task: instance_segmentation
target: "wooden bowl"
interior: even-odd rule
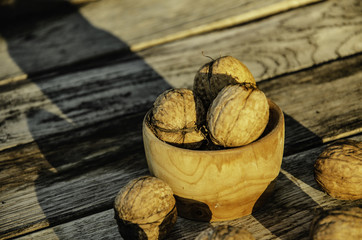
[[[254,142],[244,146],[220,150],[191,150],[177,147],[164,142],[157,138],[147,124],[147,114],[143,122],[143,138],[146,157],[149,169],[152,174],[169,184],[173,191],[177,201],[177,209],[179,216],[195,220],[206,221],[221,221],[235,219],[250,214],[270,196],[277,176],[280,170],[284,147],[284,117],[280,108],[269,99],[270,115],[268,125],[262,136]]]

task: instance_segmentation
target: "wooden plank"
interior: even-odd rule
[[[5,220],[0,222],[0,235],[7,237],[21,234],[50,225],[51,226],[90,214],[94,212],[110,208],[114,194],[118,191],[119,187],[131,178],[147,173],[147,167],[144,156],[142,143],[141,124],[147,108],[137,114],[116,117],[62,132],[35,135],[38,130],[51,128],[43,125],[41,119],[34,124],[30,124],[30,131],[37,141],[0,151],[0,180],[3,184],[0,188],[0,201],[4,202],[0,208],[0,214]],[[285,151],[287,155],[322,143],[323,136],[330,136],[341,137],[341,133],[354,134],[353,129],[360,129],[362,122],[359,114],[361,110],[360,105],[351,103],[358,103],[361,89],[359,84],[362,72],[360,66],[362,59],[362,54],[342,61],[334,62],[301,72],[267,81],[260,82],[259,86],[270,97],[286,109],[286,136]],[[342,95],[343,99],[334,100],[329,98],[330,88],[350,92],[349,95]],[[299,109],[307,103],[315,103],[311,110],[293,111],[296,105]],[[322,129],[317,135],[307,128],[319,131],[313,126],[328,123],[328,127]],[[315,121],[305,121],[311,126],[299,124],[306,119],[315,119]],[[281,97],[280,93],[289,91],[290,95]],[[141,105],[140,109],[146,108],[141,101],[136,105]],[[332,73],[338,73],[333,75],[335,79],[327,78]],[[54,121],[61,119],[50,115]],[[317,119],[315,110],[319,111]],[[324,93],[325,85],[329,86]],[[99,101],[93,98],[89,101]],[[132,101],[132,94],[128,100]],[[314,91],[315,86],[320,86]],[[295,94],[295,99],[290,101]],[[291,171],[286,167],[287,172]],[[318,108],[323,105],[323,109]]]
[[[240,218],[235,220],[209,224],[210,223],[192,221],[179,217],[173,230],[165,239],[193,239],[202,231],[210,225],[227,224],[235,226],[244,227],[253,234],[256,239],[264,240],[279,239],[309,239],[309,226],[314,215],[314,211],[318,208],[325,208],[337,206],[357,206],[362,204],[362,200],[352,201],[337,200],[330,197],[323,192],[314,180],[313,169],[314,162],[325,146],[315,148],[286,157],[283,160],[281,173],[279,174],[274,194],[267,204],[251,215]],[[67,239],[71,238],[92,239],[122,239],[119,235],[116,222],[113,218],[114,214],[113,209],[110,209],[78,219],[47,229],[26,235],[17,239],[21,240],[30,239]],[[352,139],[362,141],[362,134]],[[300,171],[301,167],[305,171]]]
[[[125,115],[148,110],[157,96],[163,91],[171,87],[141,59],[134,57],[106,67],[71,73],[59,76],[29,80],[28,79],[10,82],[1,87],[0,101],[7,107],[0,109],[1,122],[0,127],[0,149],[5,149],[20,144],[25,144],[39,138],[58,133],[71,131]],[[361,108],[359,103],[361,98],[360,72],[361,55],[324,65],[315,69],[274,79],[269,85],[266,80],[260,84],[260,88],[283,109],[288,116],[287,121],[296,121],[309,130],[309,139],[305,134],[292,136],[296,148],[299,144],[299,138],[306,143],[314,138],[318,141],[326,141],[340,134],[351,135],[361,130]],[[331,91],[336,97],[331,98]],[[279,80],[284,84],[278,84]],[[330,75],[331,71],[335,75]],[[299,79],[304,79],[302,83]],[[344,92],[349,92],[348,96]]]
[[[298,0],[294,1],[284,0],[253,1],[249,0],[237,1],[234,0],[225,2],[215,1],[178,1],[174,0],[170,1],[141,1],[136,4],[132,0],[123,1],[120,8],[118,0],[104,0],[106,1],[90,4],[80,9],[80,12],[96,27],[106,30],[126,42],[132,51],[137,51],[167,42],[173,41],[194,35],[230,27],[248,22],[312,3],[319,2],[321,0]],[[142,14],[133,14],[138,12],[142,12]]]
[[[204,32],[231,26],[271,15],[307,4],[320,1],[321,0],[269,0],[265,1],[239,0],[234,0],[226,2],[215,1],[181,1],[173,0],[169,1],[159,0],[148,1],[144,0],[135,2],[131,0],[122,1],[114,0],[102,0],[82,6],[79,10],[75,7],[67,4],[63,1],[58,1],[34,6],[24,3],[15,10],[11,8],[5,11],[0,17],[12,13],[30,12],[43,17],[35,21],[26,19],[26,23],[22,22],[18,23],[6,19],[5,23],[11,21],[11,25],[0,26],[0,33],[3,37],[0,41],[0,61],[4,67],[0,66],[0,79],[15,77],[22,74],[26,75],[76,63],[83,60],[130,49],[134,51],[177,39]]]
[[[315,146],[322,143],[349,136],[362,132],[362,104],[361,106],[362,87],[360,79],[362,78],[362,71],[359,70],[362,63],[362,55],[349,58],[342,61],[337,61],[294,74],[287,75],[267,81],[259,82],[259,88],[265,92],[266,96],[276,102],[282,109],[285,115],[286,126],[291,122],[296,122],[297,129],[291,131],[286,129],[286,154],[294,153],[303,149],[303,148]]]
[[[205,63],[209,61],[203,54],[216,58],[222,55],[231,55],[241,60],[251,71],[257,81],[263,80],[287,73],[292,72],[358,53],[362,51],[362,17],[361,13],[362,7],[357,0],[338,1],[332,0],[304,7],[265,19],[236,27],[189,38],[157,46],[137,53],[171,85],[177,87],[191,87],[195,72]]]
[[[0,176],[2,183],[0,197],[2,203],[0,209],[0,238],[9,238],[21,234],[75,219],[92,213],[109,209],[114,196],[121,186],[132,178],[149,173],[144,159],[143,146],[138,141],[138,146],[125,146],[125,142],[119,135],[106,138],[97,136],[89,137],[85,140],[70,141],[67,145],[50,144],[45,142],[34,144],[2,154],[1,165],[2,171]],[[126,134],[121,137],[129,137],[127,140],[133,143],[132,138]]]
[[[113,65],[47,78],[13,80],[0,87],[0,102],[6,107],[0,108],[1,149],[30,142],[34,139],[54,133],[70,131],[80,127],[88,126],[100,121],[105,121],[117,117],[149,109],[157,96],[170,86],[141,59],[132,56],[119,63]]]

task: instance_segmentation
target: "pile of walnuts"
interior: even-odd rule
[[[235,58],[230,56],[224,56],[207,63],[200,68],[196,74],[194,81],[193,90],[187,89],[171,89],[166,91],[159,96],[154,103],[148,122],[155,135],[160,139],[168,143],[181,147],[192,149],[215,149],[229,147],[237,147],[245,145],[254,141],[262,134],[266,127],[269,120],[269,106],[268,101],[264,93],[256,87],[256,83],[251,73],[245,65]]]
[[[193,90],[187,89],[170,89],[158,96],[150,113],[147,117],[147,123],[156,136],[161,140],[176,146],[191,149],[208,149],[212,150],[246,145],[258,139],[264,131],[269,120],[269,107],[267,98],[262,91],[257,88],[255,80],[249,70],[238,60],[230,56],[225,56],[207,63],[200,68],[195,76]],[[171,231],[177,220],[176,202],[171,188],[163,181],[155,177],[144,176],[131,181],[120,190],[114,202],[115,217],[121,234],[124,239],[162,239]],[[332,197],[340,200],[351,201],[362,199],[362,142],[350,140],[336,142],[327,147],[318,157],[314,165],[314,176],[316,181],[323,190]],[[310,233],[310,238],[319,240],[336,239],[362,239],[362,209],[359,205],[354,207],[338,208],[327,210],[320,210],[315,216],[311,224]],[[255,239],[246,229],[224,225],[208,228],[197,236],[196,240],[239,239]]]

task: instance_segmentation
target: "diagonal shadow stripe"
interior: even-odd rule
[[[25,27],[28,33],[23,36],[29,41],[25,44],[20,45],[11,37],[19,33],[13,32],[10,25],[0,27],[0,34],[8,41],[8,51],[13,60],[25,73],[29,73],[30,79],[54,106],[55,112],[51,112],[41,107],[34,107],[24,113],[29,131],[44,157],[38,161],[47,161],[49,168],[39,169],[38,177],[34,182],[38,201],[43,213],[33,213],[37,215],[45,214],[46,218],[40,221],[48,221],[50,227],[64,222],[100,211],[111,208],[113,197],[122,185],[134,177],[148,173],[142,143],[135,146],[130,144],[136,142],[141,143],[141,129],[143,116],[152,103],[151,99],[170,87],[157,72],[150,67],[142,58],[131,52],[125,43],[107,32],[92,26],[82,15],[78,13],[77,8],[64,2],[60,8],[49,8],[53,11],[37,16],[27,16],[23,19],[15,20]],[[113,57],[132,59],[133,65],[127,65],[123,72],[130,73],[117,77],[107,76],[102,79],[93,76],[80,85],[77,78],[67,79],[59,78],[50,83],[44,78],[31,76],[33,69],[37,69],[41,72],[44,66],[52,65],[57,66],[57,62],[71,62],[75,55],[80,55],[84,58],[108,51],[109,46],[116,46],[121,50],[126,48],[126,51],[116,52]],[[31,33],[32,29],[45,20],[54,21],[70,15],[67,27],[55,27],[46,31],[44,36],[34,38]],[[146,76],[140,79],[141,82],[153,81],[158,86],[157,90],[150,90],[151,98],[145,100],[140,98],[149,90],[135,86],[132,76],[136,72],[142,72]],[[114,176],[97,185],[107,193],[103,195],[90,190],[87,185],[97,180],[97,170],[100,165],[109,170],[109,176]],[[32,225],[36,226],[37,222],[32,222],[24,228],[20,224],[18,229],[13,229],[16,234],[26,233],[26,228],[32,229]],[[60,128],[60,134],[54,131],[53,135],[43,136],[44,128]],[[53,49],[48,42],[59,42],[63,47],[58,51]],[[129,99],[136,95],[141,100],[132,106],[128,106]],[[55,230],[55,234],[61,239],[68,237],[62,232]],[[64,90],[60,95],[56,85],[62,85]],[[73,95],[76,99],[63,98],[63,96]],[[92,113],[92,118],[82,117],[88,113]],[[108,83],[112,85],[112,89],[107,88]],[[107,117],[107,113],[110,121],[104,122]],[[61,184],[65,181],[72,184]],[[88,175],[90,179],[82,179]],[[113,114],[119,110],[120,114]],[[127,117],[131,112],[133,116]],[[30,4],[31,0],[25,0]]]

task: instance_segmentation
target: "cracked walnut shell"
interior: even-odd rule
[[[122,188],[117,195],[114,202],[115,218],[117,221],[119,231],[124,239],[141,240],[146,240],[163,239],[172,228],[176,222],[177,218],[176,201],[173,195],[173,192],[167,184],[158,178],[149,176],[143,176],[131,181]]]
[[[222,90],[214,100],[207,114],[208,129],[212,140],[216,145],[227,147],[235,147],[245,145],[257,139],[263,132],[269,120],[269,108],[268,101],[264,93],[254,85],[250,84],[238,84],[236,85],[229,85]]]
[[[362,142],[350,140],[343,141],[339,141],[326,148],[318,157],[314,165],[314,174],[316,182],[321,186],[321,188],[331,196],[338,199],[349,200],[353,200],[362,199]]]
[[[159,139],[174,145],[187,148],[198,148],[206,138],[200,129],[205,122],[205,111],[201,101],[198,97],[194,95],[193,91],[188,89],[172,89],[166,91],[157,97],[153,107],[149,122],[152,130]]]
[[[194,81],[193,89],[196,95],[200,97],[204,104],[205,108],[208,108],[219,92],[226,86],[231,84],[244,83],[250,83],[255,84],[255,80],[248,68],[241,62],[237,59],[231,56],[224,56],[217,59],[207,63],[200,68],[195,76]]]

